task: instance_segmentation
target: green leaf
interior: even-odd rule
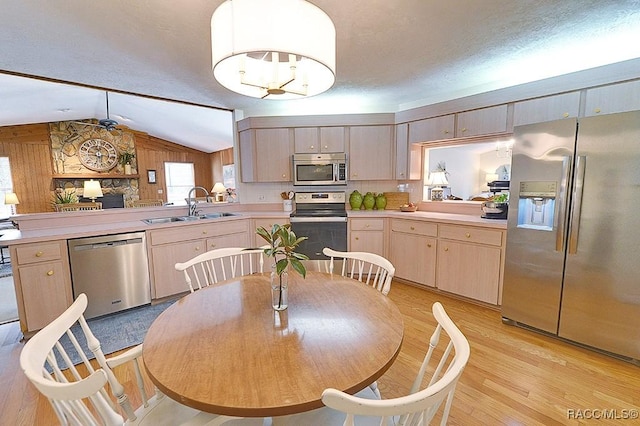
[[[296,272],[298,272],[304,279],[306,276],[306,269],[302,263],[297,259],[293,257],[290,261],[292,266]]]

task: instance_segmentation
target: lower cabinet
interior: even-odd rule
[[[49,324],[52,320],[58,317],[73,301],[66,240],[19,245],[12,247],[11,257],[14,261],[13,270],[21,329],[27,336]]]
[[[502,277],[502,265],[505,230],[472,226],[454,225],[416,220],[391,219],[389,259],[396,269],[395,277],[480,301],[495,305],[500,304],[500,289]]]
[[[348,246],[350,251],[365,252],[375,253],[381,256],[385,256],[384,223],[385,219],[381,218],[358,218],[349,220],[349,244]]]
[[[502,247],[504,239],[504,231],[498,230],[464,226],[440,225],[436,282],[438,289],[495,305],[499,304],[499,297],[501,277],[501,265]]]
[[[390,250],[390,260],[396,269],[394,276],[430,287],[436,287],[436,270],[437,224],[426,222],[395,219],[391,223]]]
[[[186,261],[208,250],[227,247],[250,247],[249,228],[249,219],[240,220],[175,227],[148,231],[149,249],[152,279],[154,291],[154,298],[161,298],[189,291],[182,274],[175,270],[175,264]]]

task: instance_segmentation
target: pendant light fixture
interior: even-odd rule
[[[213,74],[217,81],[230,90],[248,96],[266,99],[295,99],[316,95],[329,89],[335,81],[335,26],[327,14],[315,5],[303,0],[227,0],[214,11],[211,19],[212,59]]]

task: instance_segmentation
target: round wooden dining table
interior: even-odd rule
[[[190,407],[215,414],[244,417],[272,417],[299,413],[322,407],[321,394],[327,388],[335,388],[350,393],[356,393],[375,381],[391,366],[399,352],[403,338],[403,322],[401,314],[393,302],[376,290],[358,281],[335,274],[308,272],[305,280],[297,274],[289,274],[289,307],[282,312],[272,309],[269,273],[254,274],[228,280],[192,293],[178,300],[157,317],[146,334],[143,345],[143,361],[151,380],[164,394]]]

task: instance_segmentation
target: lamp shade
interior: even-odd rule
[[[16,193],[12,192],[7,192],[9,193],[5,193],[4,204],[7,205],[15,205],[19,204],[19,201],[17,196]]]
[[[335,81],[336,34],[334,24],[326,13],[316,6],[304,0],[227,0],[216,9],[211,17],[212,64],[214,76],[219,83],[230,90],[247,96],[270,99],[293,99],[316,95],[329,89]]]
[[[88,198],[94,199],[97,197],[103,197],[103,193],[100,186],[100,182],[94,180],[84,181],[83,197]]]
[[[448,180],[447,180],[445,172],[431,172],[430,174],[429,183],[432,185],[438,186],[443,185],[448,185]]]
[[[221,182],[217,182],[212,189],[212,192],[217,193],[221,193],[226,191],[226,189],[222,183]]]

